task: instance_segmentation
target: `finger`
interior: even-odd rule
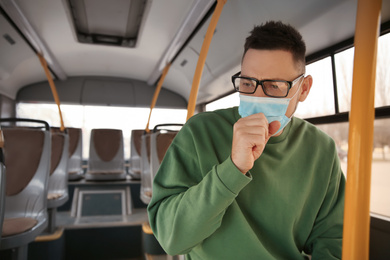
[[[274,121],[270,123],[269,126],[269,137],[270,137],[278,131],[281,125],[282,124],[278,121]]]
[[[253,136],[264,136],[265,139],[268,135],[269,130],[268,128],[268,124],[254,123],[247,123],[243,124],[236,124],[233,131],[235,136],[239,137],[252,136],[249,138],[253,138]]]
[[[249,127],[254,126],[260,126],[265,127],[268,132],[268,121],[264,114],[260,113],[259,114],[255,114],[244,118],[239,119],[236,124],[240,126],[245,126]]]

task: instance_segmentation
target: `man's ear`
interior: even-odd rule
[[[311,89],[313,81],[313,79],[311,75],[309,75],[305,77],[303,82],[302,84],[301,91],[299,99],[300,102],[303,102],[307,97]]]

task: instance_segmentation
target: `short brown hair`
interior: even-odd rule
[[[305,58],[306,46],[301,35],[295,28],[288,24],[285,24],[280,21],[269,21],[259,26],[255,26],[246,39],[244,47],[244,51],[243,58],[248,50],[248,49],[267,50],[282,50],[289,51],[293,56],[294,61],[299,64],[305,65]]]

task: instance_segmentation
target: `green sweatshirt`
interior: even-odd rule
[[[233,124],[240,118],[236,107],[212,112],[201,113],[191,118],[177,135],[167,152],[153,183],[153,196],[148,208],[150,224],[155,235],[166,252],[172,255],[185,254],[187,259],[304,259],[302,252],[312,255],[312,259],[341,259],[342,229],[345,179],[342,173],[334,142],[331,138],[307,122],[294,117],[280,136],[271,138],[267,144],[263,153],[247,175],[242,174],[232,162],[230,157],[231,151]]]

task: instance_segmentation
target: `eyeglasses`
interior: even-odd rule
[[[259,85],[261,85],[263,90],[264,94],[270,97],[280,98],[287,97],[290,90],[294,85],[297,82],[305,75],[303,74],[292,81],[276,80],[259,80],[254,78],[248,77],[238,76],[242,73],[239,72],[232,76],[232,82],[235,90],[241,93],[247,94],[251,94],[255,93]]]

